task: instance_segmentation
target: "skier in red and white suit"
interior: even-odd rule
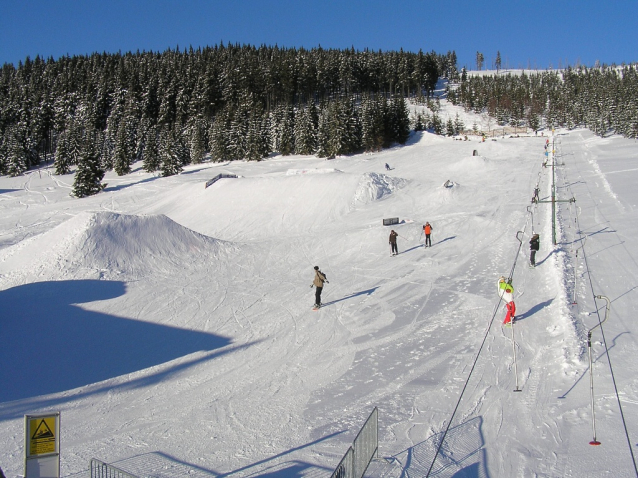
[[[507,313],[503,323],[505,325],[510,324],[512,320],[514,320],[516,311],[516,307],[513,298],[514,289],[512,285],[506,281],[505,277],[501,276],[498,282],[498,287],[499,295],[506,304]]]

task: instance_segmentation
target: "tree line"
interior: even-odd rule
[[[529,73],[476,76],[468,75],[464,69],[461,73],[460,83],[448,87],[448,99],[454,104],[464,106],[466,110],[478,113],[487,112],[499,125],[524,126],[537,130],[543,125],[547,127],[586,127],[601,137],[614,132],[628,138],[638,138],[638,74],[636,65],[626,65],[621,67],[612,66],[567,68],[561,71],[546,71]]]
[[[287,48],[260,46],[221,44],[211,47],[163,52],[105,53],[45,60],[28,58],[17,65],[5,64],[0,72],[0,174],[17,176],[53,156],[56,174],[65,174],[77,165],[74,194],[80,197],[98,192],[103,174],[112,169],[119,175],[127,174],[135,161],[142,160],[146,171],[159,171],[165,176],[179,173],[185,164],[201,162],[208,153],[213,161],[245,159],[259,160],[274,152],[284,154],[315,154],[320,157],[332,157],[360,151],[376,151],[395,142],[405,143],[410,129],[406,97],[427,98],[433,93],[440,75],[453,76],[456,71],[456,55],[418,52]]]

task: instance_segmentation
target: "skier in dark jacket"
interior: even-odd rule
[[[393,230],[392,230],[389,237],[389,243],[391,246],[391,254],[393,255],[397,255],[398,253],[397,242],[397,238],[398,234]]]
[[[321,295],[323,287],[324,282],[329,283],[325,275],[320,271],[318,266],[314,266],[315,273],[315,277],[312,285],[316,288],[314,308],[319,308],[321,305]]]
[[[534,234],[531,239],[530,242],[530,265],[535,268],[535,257],[536,253],[539,249],[540,244],[539,243],[539,236],[538,234]]]

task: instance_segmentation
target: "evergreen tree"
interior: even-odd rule
[[[278,130],[279,140],[279,152],[284,156],[291,155],[294,151],[295,146],[294,143],[294,114],[291,105],[287,105],[282,108],[282,112]]]
[[[372,98],[367,96],[363,99],[361,107],[361,125],[362,129],[361,138],[361,144],[364,151],[369,152],[381,151],[384,141],[384,123],[383,106],[379,98]],[[385,98],[382,102],[385,103]]]
[[[266,121],[259,108],[255,108],[251,112],[248,124],[248,130],[246,140],[246,159],[250,161],[259,161],[269,154],[269,147],[270,139],[267,133],[268,129]]]
[[[454,126],[453,122],[451,118],[448,118],[447,122],[446,123],[446,135],[449,136],[454,136],[455,133]]]
[[[7,174],[8,160],[8,148],[7,141],[4,135],[0,135],[0,174],[2,175]]]
[[[461,134],[463,132],[464,128],[465,127],[463,122],[460,118],[457,112],[455,117],[454,124],[454,134],[457,135]]]
[[[18,134],[15,130],[9,132],[8,138],[9,140],[7,150],[8,157],[7,158],[7,171],[10,177],[14,177],[19,176],[27,170],[27,156]]]
[[[106,186],[101,183],[105,173],[102,168],[100,158],[93,140],[89,140],[84,143],[84,147],[80,156],[73,186],[72,193],[75,197],[81,198],[96,194]]]
[[[325,106],[320,109],[317,131],[317,146],[316,155],[321,158],[326,158],[331,156],[331,148],[330,144],[331,132],[331,119],[330,110]]]
[[[476,54],[476,60],[477,70],[482,70],[482,67],[484,63],[484,56],[481,52],[477,51]]]
[[[57,175],[62,175],[69,174],[71,170],[71,158],[69,153],[67,140],[67,136],[64,132],[58,137],[57,147],[55,153],[55,161],[54,159],[55,173]]]
[[[131,162],[128,147],[126,127],[124,123],[120,123],[116,140],[115,149],[113,157],[113,170],[120,176],[130,173],[131,169]]]
[[[145,144],[143,155],[143,169],[148,172],[155,172],[160,168],[161,162],[159,151],[157,132],[157,127],[151,127],[147,130]]]
[[[168,131],[164,134],[164,139],[161,144],[160,158],[161,160],[161,176],[166,177],[178,174],[183,171],[183,165],[182,160],[176,150],[176,142],[172,132]]]
[[[422,114],[420,113],[416,113],[413,123],[413,127],[414,131],[423,131],[425,128],[424,119]]]
[[[294,126],[294,134],[295,154],[306,155],[314,154],[316,147],[316,124],[315,126],[316,108],[313,102],[304,108],[300,108],[296,110]]]
[[[440,118],[436,113],[433,113],[432,118],[432,130],[433,128],[435,134],[439,135],[443,135],[444,127],[443,123]]]
[[[190,161],[194,164],[198,164],[202,162],[205,154],[204,133],[203,129],[203,125],[201,121],[196,121],[191,129],[190,134],[189,152],[190,156]]]
[[[215,161],[225,161],[231,159],[229,136],[228,132],[230,128],[229,110],[225,108],[216,115],[211,127],[211,131],[209,135],[209,140],[210,142],[209,149],[211,153],[211,158]]]
[[[392,113],[394,117],[394,141],[400,144],[405,144],[409,137],[410,132],[409,111],[404,97],[395,97],[393,104]]]

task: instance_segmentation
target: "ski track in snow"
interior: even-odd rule
[[[551,168],[542,168],[544,137],[501,138],[486,143],[457,141],[420,132],[401,148],[327,161],[311,157],[276,157],[265,161],[199,165],[192,173],[144,182],[153,176],[138,172],[95,197],[78,200],[67,196],[73,176],[29,173],[26,178],[1,178],[0,290],[7,315],[2,328],[18,335],[2,352],[2,382],[23,385],[6,389],[0,404],[2,467],[8,477],[21,474],[23,414],[60,409],[63,417],[62,476],[82,476],[92,456],[142,476],[328,476],[375,405],[380,409],[380,453],[386,460],[372,462],[366,477],[424,476],[467,380],[467,386],[433,468],[434,476],[598,476],[611,469],[616,476],[633,476],[601,334],[594,335],[597,424],[603,447],[592,447],[586,336],[604,306],[591,293],[610,295],[615,311],[605,331],[631,433],[638,427],[632,409],[638,401],[632,315],[638,281],[638,261],[634,259],[636,197],[631,180],[638,156],[625,139],[599,139],[579,129],[554,136],[557,152],[557,196],[576,196],[578,208],[563,202],[558,207],[557,246],[552,246],[551,204],[530,204],[531,191],[540,180],[541,200],[551,196]],[[46,337],[30,336],[21,321],[32,331],[56,323],[65,341],[53,344],[76,358],[73,364],[50,352],[60,372],[52,381],[42,375],[39,389],[26,381],[41,372],[31,366],[20,339],[46,349]],[[512,330],[501,327],[505,311],[495,291],[499,275],[509,276],[513,261],[518,320]],[[328,277],[319,311],[311,311],[313,266],[318,264]],[[535,270],[527,267],[532,229],[542,237]],[[103,330],[116,355],[101,347],[87,322]],[[399,256],[389,257],[388,233],[393,227],[399,234]],[[432,248],[424,248],[421,226],[428,220],[433,224]],[[221,171],[240,175],[203,188],[204,182]],[[468,114],[442,101],[443,115]],[[381,226],[386,217],[400,217],[399,225]],[[628,163],[616,160],[617,148]],[[524,231],[519,251],[517,231]],[[585,236],[585,250],[575,255]],[[393,170],[381,174],[387,161]],[[512,331],[517,365],[513,364]]]

